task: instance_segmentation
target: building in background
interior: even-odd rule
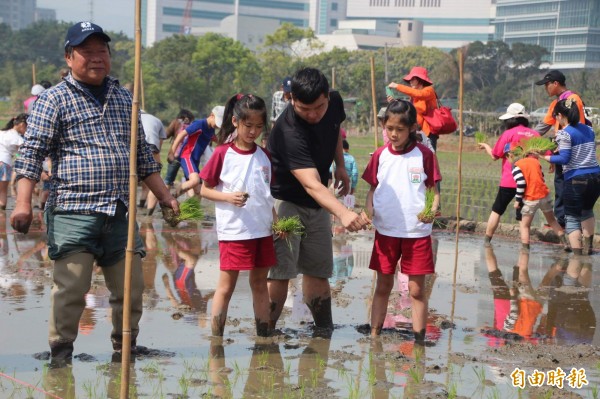
[[[435,47],[448,51],[474,41],[486,42],[494,36],[491,22],[495,12],[494,1],[490,0],[347,0],[347,19],[376,19],[396,23],[400,20],[411,20],[418,21],[423,24],[422,41],[422,46]]]
[[[36,22],[39,21],[51,21],[56,20],[56,10],[52,9],[44,8],[36,8],[35,10],[34,19]]]
[[[222,21],[228,16],[235,15],[239,17],[238,21],[242,23],[249,20],[242,17],[259,17],[276,21],[278,25],[287,22],[299,27],[306,28],[310,27],[317,33],[327,34],[337,29],[339,21],[345,19],[346,13],[346,0],[142,0],[142,24],[143,42],[145,46],[150,46],[154,43],[174,34],[187,34],[195,32],[204,32],[208,29],[215,28],[217,32],[224,28]],[[237,31],[239,37],[245,37],[252,34],[252,26],[249,32],[242,31],[245,27],[227,28],[231,31]],[[259,27],[260,32],[264,31],[263,27]]]
[[[264,43],[265,37],[272,34],[279,28],[280,22],[274,19],[259,17],[229,15],[219,22],[219,26],[215,27],[191,27],[190,33],[197,36],[201,36],[207,33],[216,33],[229,38],[239,41],[246,47],[252,51],[258,50]]]
[[[24,29],[34,22],[45,20],[56,20],[56,11],[52,9],[42,8],[36,8],[36,0],[0,0],[0,23],[4,23],[10,26],[13,31]]]
[[[0,0],[0,22],[9,25],[13,31],[25,28],[34,22],[36,4],[36,0]]]
[[[518,42],[530,44],[535,44],[545,47],[550,53],[547,60],[551,68],[561,69],[582,68],[600,68],[600,1],[596,0],[497,0],[497,11],[493,24],[495,28],[495,39],[505,41],[508,45]]]

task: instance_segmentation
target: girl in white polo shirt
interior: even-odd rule
[[[223,336],[229,302],[234,291],[240,270],[249,270],[249,280],[252,293],[257,332],[258,336],[268,336],[270,311],[267,284],[268,269],[276,264],[276,260],[272,232],[272,226],[274,215],[274,200],[270,193],[271,173],[271,165],[270,156],[265,149],[254,144],[267,124],[267,111],[264,101],[260,98],[250,94],[246,95],[238,94],[228,101],[225,107],[222,127],[218,135],[218,145],[209,161],[201,171],[200,176],[204,182],[201,188],[201,196],[215,202],[217,231],[220,255],[220,275],[218,285],[213,298],[211,322],[213,336]]]
[[[433,152],[417,141],[418,129],[416,111],[410,101],[396,100],[388,104],[383,121],[389,140],[388,144],[378,149],[372,156],[362,177],[371,187],[367,195],[366,205],[376,230],[373,251],[369,267],[377,272],[377,282],[371,308],[371,336],[380,335],[386,313],[390,294],[393,287],[396,267],[400,259],[401,272],[409,276],[409,292],[411,299],[413,329],[416,341],[424,342],[428,308],[428,300],[425,294],[425,275],[434,273],[434,265],[431,241],[432,224],[420,222],[416,217],[424,209],[426,189],[433,189],[436,194],[431,211],[436,212],[439,204],[439,192],[436,187],[435,182],[441,179],[435,165],[435,158]]]

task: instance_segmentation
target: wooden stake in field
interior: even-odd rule
[[[378,113],[377,106],[376,94],[375,83],[375,63],[373,55],[370,59],[371,73],[371,80],[372,102],[373,116],[374,138],[374,143],[375,145],[374,150],[378,149],[378,128],[377,111]]]
[[[35,63],[32,63],[32,86],[35,85],[37,81],[36,76],[36,68]]]
[[[336,88],[336,74],[335,67],[332,67],[331,72],[331,88],[334,89]]]
[[[129,183],[128,236],[125,263],[123,317],[121,382],[120,399],[127,399],[129,392],[131,341],[131,283],[132,267],[135,245],[136,209],[137,179],[137,138],[139,114],[139,101],[141,61],[141,0],[136,0],[135,5],[135,56],[134,79],[131,123],[130,142],[130,176]]]

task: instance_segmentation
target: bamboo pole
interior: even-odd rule
[[[36,67],[35,63],[32,63],[32,86],[36,84],[37,81],[36,76]]]
[[[137,179],[137,141],[139,114],[139,94],[141,63],[141,0],[136,0],[135,5],[135,56],[134,81],[131,122],[130,143],[130,164],[128,224],[128,236],[125,263],[124,292],[123,315],[122,348],[121,384],[120,399],[127,399],[129,393],[131,342],[131,280],[133,259],[135,248],[136,209]]]
[[[370,59],[371,73],[371,87],[373,116],[374,138],[374,145],[375,143],[374,149],[375,151],[378,147],[378,137],[377,108],[376,94],[375,83],[375,61],[372,55]]]
[[[459,85],[459,140],[458,163],[457,167],[458,175],[458,186],[456,204],[456,234],[455,241],[456,245],[455,252],[455,260],[453,280],[454,285],[456,282],[457,269],[458,259],[458,248],[460,225],[459,227],[460,217],[461,194],[462,184],[462,166],[463,134],[463,105],[464,97],[463,99],[464,91],[464,59],[466,48],[464,47],[458,51]]]
[[[331,89],[335,89],[336,85],[336,77],[335,72],[336,74],[335,67],[332,67],[331,73],[332,79]]]
[[[143,73],[143,69],[140,64],[140,86],[141,104],[141,108],[142,110],[146,110],[145,105],[145,95],[144,86]]]

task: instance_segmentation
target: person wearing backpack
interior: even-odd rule
[[[553,127],[555,135],[560,129],[559,124],[554,115],[554,109],[558,101],[568,99],[573,99],[578,108],[579,112],[580,122],[586,124],[584,108],[584,104],[579,95],[568,89],[566,85],[566,77],[560,70],[551,70],[544,75],[543,79],[536,82],[536,85],[543,85],[549,97],[555,97],[549,107],[546,115],[540,123],[534,128],[540,135],[544,135]],[[557,220],[561,227],[565,228],[565,213],[562,196],[564,183],[563,168],[561,164],[552,164],[551,171],[554,169],[554,184],[555,192],[554,213]]]

